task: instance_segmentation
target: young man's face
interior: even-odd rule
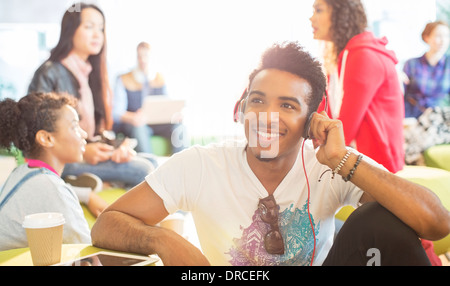
[[[244,112],[245,116],[245,131],[248,142],[247,152],[249,152],[260,160],[268,161],[285,156],[292,153],[296,156],[299,149],[308,109],[306,98],[311,94],[311,87],[307,81],[291,73],[275,69],[267,69],[258,73],[253,80],[248,92],[246,107]]]

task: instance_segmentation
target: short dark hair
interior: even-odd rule
[[[266,50],[262,57],[259,67],[252,72],[249,77],[249,87],[256,75],[261,71],[267,69],[275,69],[288,72],[297,76],[307,81],[311,88],[312,92],[307,99],[308,109],[308,117],[313,112],[317,111],[318,107],[320,104],[326,91],[326,80],[321,63],[304,50],[304,48],[296,42],[287,42],[282,44],[276,43],[270,48]]]
[[[66,105],[76,107],[76,99],[70,95],[64,94],[52,93],[31,93],[23,97],[17,102],[11,99],[6,99],[0,102],[0,147],[10,149],[13,145],[17,148],[22,151],[25,157],[35,156],[39,154],[40,150],[38,144],[34,143],[36,134],[39,130],[45,130],[49,132],[55,131],[56,122],[59,117],[61,108]]]

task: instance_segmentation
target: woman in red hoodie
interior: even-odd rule
[[[386,49],[387,39],[376,39],[371,32],[367,31],[367,20],[364,8],[360,0],[316,0],[313,5],[314,13],[310,19],[312,24],[315,39],[325,41],[325,47],[324,62],[329,81],[328,92],[328,97],[331,115],[335,118],[339,118],[343,122],[346,145],[351,145],[381,164],[394,173],[402,169],[404,165],[403,132],[404,101],[395,67],[397,61],[395,53]],[[434,253],[432,242],[425,240],[421,240],[429,258],[433,265],[440,265],[440,260]]]
[[[316,0],[313,5],[314,13],[310,19],[313,29],[314,39],[323,40],[325,44],[324,64],[329,78],[328,97],[330,107],[331,117],[339,119],[343,122],[346,144],[351,145],[383,165],[390,171],[394,173],[402,169],[404,165],[403,132],[404,105],[403,96],[395,67],[397,60],[394,52],[386,49],[387,40],[375,38],[371,32],[367,31],[367,20],[364,8],[360,0]]]

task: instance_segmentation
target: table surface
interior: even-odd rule
[[[13,249],[0,252],[0,266],[33,266],[31,255],[29,248],[20,248],[18,249]],[[102,251],[109,251],[111,252],[122,253],[117,251],[112,251],[100,248],[98,248],[88,244],[65,244],[62,246],[61,257],[61,262],[65,262],[84,256],[96,253]],[[160,260],[153,265],[161,265]]]

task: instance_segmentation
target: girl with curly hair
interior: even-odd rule
[[[386,49],[387,38],[377,39],[367,28],[367,17],[363,6],[360,0],[315,0],[313,7],[314,13],[310,19],[315,39],[325,41],[324,63],[328,78],[328,95],[332,117],[340,119],[344,126],[346,144],[351,145],[383,165],[390,171],[395,173],[404,167],[403,128],[404,109],[403,96],[395,67],[398,62],[394,52]]]
[[[90,231],[77,196],[72,188],[63,181],[60,177],[66,163],[80,162],[83,158],[83,154],[85,150],[87,134],[79,125],[79,119],[74,107],[76,102],[72,97],[53,93],[33,93],[22,98],[17,102],[11,99],[0,100],[0,147],[9,149],[14,146],[22,151],[27,163],[19,166],[11,173],[0,192],[0,250],[27,247],[27,239],[25,231],[21,225],[25,216],[33,213],[50,212],[58,212],[64,214],[65,222],[63,236],[63,243],[90,243]]]

